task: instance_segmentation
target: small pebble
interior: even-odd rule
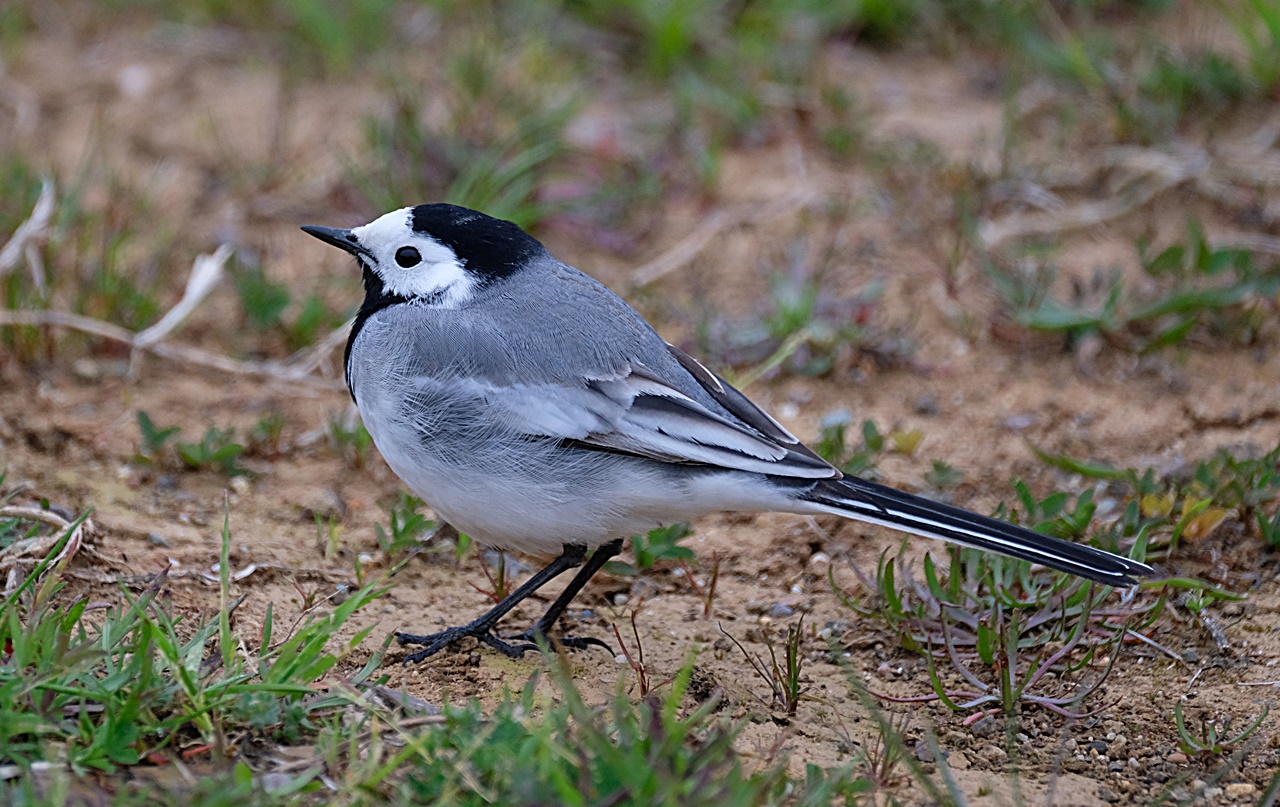
[[[1257,790],[1256,786],[1250,783],[1232,783],[1225,786],[1225,792],[1228,797],[1234,800],[1238,800],[1253,797]]]
[[[841,408],[829,412],[824,415],[820,422],[821,429],[829,429],[837,426],[848,425],[852,420],[852,414],[849,409]]]
[[[1184,753],[1175,752],[1168,755],[1166,759],[1169,762],[1178,765],[1186,764],[1188,760]]]
[[[932,393],[924,393],[917,397],[913,404],[913,410],[916,414],[928,416],[936,415],[938,412],[938,397]]]
[[[613,601],[614,606],[619,607],[627,605],[629,598],[627,594],[623,593],[619,593],[614,596]]]
[[[101,375],[101,371],[97,363],[87,358],[80,358],[72,362],[72,371],[80,380],[87,381],[95,381],[100,379]]]
[[[1222,615],[1229,617],[1238,617],[1244,614],[1243,604],[1237,601],[1230,601],[1223,605],[1222,610]]]
[[[285,773],[269,772],[264,774],[258,779],[257,784],[268,793],[272,791],[284,788],[294,783],[294,778]]]

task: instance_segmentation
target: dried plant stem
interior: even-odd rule
[[[727,230],[756,220],[777,218],[813,206],[822,196],[811,189],[801,189],[785,195],[775,202],[732,212],[721,209],[708,214],[691,233],[673,247],[654,259],[636,268],[632,273],[627,285],[628,291],[646,286],[684,267],[694,260],[718,235]]]
[[[34,284],[42,297],[46,290],[44,268],[39,252],[36,248],[38,242],[47,236],[54,209],[54,187],[52,181],[45,178],[38,198],[28,219],[20,225],[6,244],[0,250],[0,277],[5,276],[16,267],[20,256],[25,257]]]
[[[85,534],[93,530],[93,523],[85,517],[77,523],[66,519],[54,512],[40,508],[11,505],[0,507],[0,518],[19,519],[44,523],[56,529],[49,535],[20,540],[0,551],[0,572],[8,571],[3,595],[10,595],[21,582],[19,567],[25,565],[34,565],[45,559],[46,555],[61,541],[63,532],[74,524],[74,529],[57,555],[48,563],[51,567],[67,561],[79,551]]]
[[[67,312],[47,311],[0,310],[0,326],[64,327],[122,343],[169,360],[206,367],[235,375],[257,376],[273,380],[307,384],[328,389],[340,389],[342,384],[338,381],[315,376],[314,372],[321,362],[308,356],[305,361],[294,362],[258,361],[243,361],[192,346],[161,341],[145,345],[136,345],[134,332],[111,323]]]

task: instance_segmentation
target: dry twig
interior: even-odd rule
[[[1280,114],[1274,115],[1250,136],[1237,142],[1215,145],[1212,151],[1183,142],[1165,150],[1122,146],[1102,151],[1094,162],[1084,167],[1074,163],[1061,167],[1056,177],[1044,183],[1047,187],[1080,189],[1102,184],[1114,189],[1108,198],[1032,212],[1016,212],[997,220],[984,220],[978,227],[978,240],[983,248],[993,250],[1010,241],[1026,237],[1054,235],[1099,225],[1132,213],[1174,187],[1186,185],[1203,196],[1230,207],[1241,208],[1256,204],[1260,191],[1266,199],[1266,189],[1280,185],[1280,155],[1274,150],[1280,138]],[[1280,254],[1280,239],[1260,234],[1244,234],[1232,240],[1242,248]],[[1274,204],[1264,208],[1263,216],[1280,215]]]
[[[28,219],[20,225],[9,240],[0,251],[0,277],[7,275],[16,267],[20,256],[25,257],[33,282],[40,294],[44,296],[46,288],[44,267],[37,246],[47,236],[54,207],[54,189],[52,181],[45,177],[42,181],[41,192]]]
[[[7,572],[4,595],[9,596],[21,584],[20,566],[34,566],[43,560],[62,537],[63,533],[75,523],[66,519],[54,512],[40,508],[10,505],[0,507],[0,518],[19,519],[44,523],[54,527],[55,531],[48,535],[38,536],[17,541],[0,551],[0,572]],[[90,519],[83,519],[74,529],[50,564],[54,566],[68,560],[75,555],[80,548],[86,533],[94,530]]]
[[[169,360],[211,368],[230,374],[256,376],[272,380],[309,384],[328,389],[340,389],[339,381],[313,375],[324,366],[325,360],[347,335],[349,324],[336,329],[320,342],[285,361],[243,361],[189,345],[175,343],[166,340],[212,291],[221,278],[233,247],[224,243],[211,254],[197,256],[182,297],[158,322],[137,333],[112,323],[64,311],[40,310],[0,310],[0,326],[63,327],[127,345],[130,349],[130,376],[136,376],[141,353],[148,352]],[[32,213],[0,252],[0,277],[12,270],[23,255],[31,269],[34,282],[43,294],[46,281],[36,245],[47,233],[54,209],[53,186],[47,179]]]
[[[819,201],[820,195],[810,189],[801,189],[788,194],[773,203],[735,211],[717,210],[705,217],[691,233],[673,247],[654,259],[636,268],[628,281],[627,289],[632,290],[646,286],[686,266],[721,233],[729,229],[760,219],[778,218],[799,210],[809,208]]]

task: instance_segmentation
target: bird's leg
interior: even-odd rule
[[[564,590],[530,629],[515,638],[532,644],[540,637],[545,638],[569,604],[591,578],[611,559],[621,552],[623,540],[618,539],[597,548],[586,562],[571,580]],[[589,646],[598,646],[611,649],[604,641],[591,637],[561,637],[558,641],[562,646],[573,649],[583,649]]]
[[[404,660],[404,664],[421,661],[464,637],[473,637],[512,657],[518,657],[528,650],[537,648],[534,644],[512,645],[499,639],[492,631],[494,625],[513,608],[548,582],[569,569],[582,565],[586,550],[585,545],[567,545],[558,557],[483,615],[467,625],[450,628],[434,634],[420,635],[398,632],[395,637],[401,645],[409,644],[426,645],[423,649],[408,655]]]

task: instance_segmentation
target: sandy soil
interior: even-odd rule
[[[832,164],[791,137],[731,154],[713,203],[730,210],[760,206],[790,188],[840,189],[854,213],[835,222],[795,211],[725,229],[691,264],[632,298],[672,340],[691,346],[698,309],[729,317],[758,315],[782,249],[820,228],[837,248],[825,275],[832,295],[848,295],[876,280],[887,288],[873,316],[884,330],[909,334],[911,360],[886,368],[863,356],[822,380],[785,375],[760,382],[749,391],[798,435],[816,439],[822,416],[841,408],[889,429],[922,429],[926,439],[913,457],[889,455],[878,466],[886,482],[918,490],[931,459],[944,459],[966,474],[953,500],[984,513],[1011,495],[1008,479],[1020,476],[1039,494],[1083,485],[1039,463],[1027,445],[1120,465],[1171,470],[1223,448],[1265,451],[1280,442],[1280,358],[1273,321],[1249,350],[1203,345],[1143,358],[1105,347],[1093,357],[1003,325],[988,287],[968,264],[950,285],[930,228],[929,188],[896,186],[864,167]],[[230,502],[234,568],[257,568],[235,586],[245,597],[234,626],[250,642],[270,602],[282,617],[297,613],[305,594],[353,583],[355,556],[380,564],[373,528],[401,486],[377,456],[356,468],[316,435],[349,405],[335,354],[328,380],[316,385],[272,384],[147,358],[132,381],[110,345],[74,345],[40,363],[0,358],[0,465],[6,480],[71,511],[94,508],[97,556],[83,555],[69,593],[116,599],[118,579],[139,581],[168,567],[174,607],[199,613],[215,607],[217,589],[202,577],[216,563],[224,503]],[[143,186],[167,227],[183,227],[184,242],[209,244],[228,236],[255,246],[272,277],[354,304],[360,293],[357,276],[342,258],[296,231],[297,224],[323,215],[342,173],[339,151],[359,142],[359,115],[377,108],[377,97],[309,86],[290,95],[288,119],[276,121],[280,79],[264,65],[245,66],[196,47],[138,46],[127,30],[100,32],[92,49],[65,30],[32,42],[8,72],[41,103],[25,142],[39,142],[50,165],[70,176],[90,141],[134,190]],[[814,694],[790,720],[761,705],[766,689],[720,632],[720,626],[755,651],[801,614],[810,627],[838,623],[852,636],[847,663],[874,688],[906,695],[928,690],[920,661],[838,603],[825,580],[830,563],[841,586],[855,586],[850,560],[869,568],[897,536],[858,524],[775,515],[718,515],[699,520],[689,540],[700,575],[718,554],[722,572],[710,620],[688,581],[667,565],[633,580],[600,575],[581,595],[564,624],[574,632],[613,641],[609,622],[623,626],[634,608],[651,679],[664,680],[696,649],[698,692],[724,691],[726,711],[751,718],[740,746],[750,755],[789,754],[792,766],[842,764],[873,733],[840,668],[812,641],[805,670]],[[1274,696],[1274,689],[1240,684],[1275,680],[1280,651],[1280,578],[1276,558],[1244,531],[1227,526],[1181,550],[1164,571],[1204,576],[1249,598],[1218,613],[1232,646],[1222,653],[1196,624],[1163,618],[1152,638],[1199,661],[1188,668],[1141,646],[1127,649],[1096,704],[1119,700],[1094,718],[1073,723],[1029,708],[1017,757],[1022,793],[1035,804],[1052,788],[1059,804],[1139,801],[1175,777],[1208,778],[1222,762],[1178,753],[1171,706],[1180,698],[1190,714],[1229,714],[1242,724]],[[993,164],[1001,130],[1001,99],[987,91],[980,71],[911,55],[833,52],[831,69],[847,76],[872,115],[871,133],[883,144],[925,140],[954,163]],[[349,662],[358,667],[386,634],[401,628],[426,632],[468,620],[488,605],[476,555],[455,568],[448,554],[424,553],[397,577],[395,588],[350,625],[376,624],[373,637]],[[280,456],[246,459],[252,480],[133,465],[138,409],[194,438],[211,424],[245,431],[270,412],[285,415]],[[976,805],[1009,803],[1011,780],[1000,728],[934,707],[893,707],[908,714],[912,739],[934,726],[960,783]],[[408,668],[387,660],[390,683],[430,702],[471,697],[492,701],[542,668],[540,658],[513,661],[484,649],[465,648]],[[1059,252],[1064,284],[1104,266],[1135,272],[1137,234],[1174,238],[1195,201],[1173,193],[1111,226],[1071,236]],[[674,203],[636,256],[597,253],[554,227],[544,237],[553,251],[621,290],[634,267],[682,240],[708,210],[706,201]],[[1263,786],[1280,761],[1273,717],[1254,752],[1218,784],[1239,786],[1214,798],[1220,802]],[[603,700],[633,673],[608,652],[573,652],[574,674],[589,697]],[[185,342],[234,346],[226,326],[235,296],[225,288],[180,333]],[[284,159],[269,188],[238,186],[219,172],[228,152],[248,162]],[[315,515],[341,522],[340,551],[326,559]],[[517,610],[506,623],[523,629],[558,587]],[[147,87],[126,91],[125,70],[137,68]],[[180,279],[186,266],[163,267]]]

